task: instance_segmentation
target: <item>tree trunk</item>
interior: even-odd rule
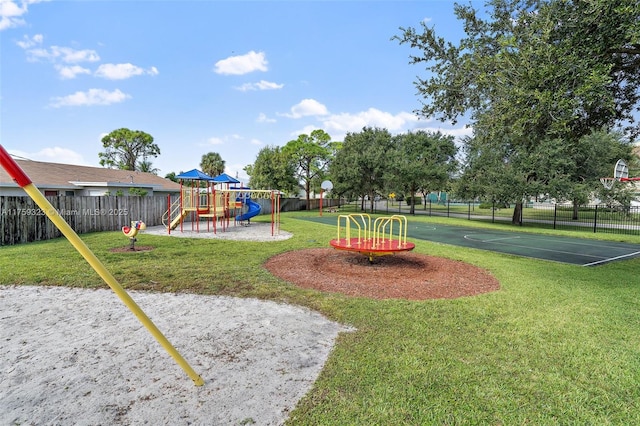
[[[409,198],[410,202],[409,209],[409,214],[411,215],[415,215],[415,194],[417,190],[414,186],[410,187],[410,194]]]
[[[578,220],[579,214],[579,205],[577,200],[574,200],[573,203],[573,213],[572,220]]]
[[[522,215],[523,203],[518,201],[515,205],[512,218],[512,224],[517,225],[522,225]]]

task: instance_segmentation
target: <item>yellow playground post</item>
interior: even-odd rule
[[[169,354],[194,382],[196,386],[202,386],[205,382],[192,368],[118,282],[102,263],[80,238],[59,213],[43,195],[26,174],[0,144],[0,164],[12,178],[34,201],[97,273],[102,278]]]

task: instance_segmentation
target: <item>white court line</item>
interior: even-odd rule
[[[604,263],[609,262],[628,257],[634,256],[640,254],[640,250],[639,252],[636,252],[628,254],[618,256],[611,258],[604,259],[602,260],[581,265],[583,266],[592,266]]]
[[[505,240],[515,239],[519,239],[520,237],[521,236],[508,237],[498,238],[483,240],[474,239],[469,236],[474,234],[468,234],[464,236],[464,238],[473,241],[478,241],[483,243],[490,242]]]
[[[508,244],[504,244],[508,246],[523,248],[533,251],[539,251],[565,254],[590,258],[601,258],[603,256],[578,253],[570,251],[557,250],[553,249],[549,249],[541,247],[533,247],[524,245]],[[509,239],[514,239],[518,237],[502,238],[498,238],[491,240],[483,240],[468,238],[467,237],[474,234],[468,234],[463,237],[469,240],[483,243]],[[531,257],[540,259],[545,260],[549,260],[533,256],[529,256]],[[610,261],[608,260],[602,260],[599,262]],[[506,253],[509,254],[515,254],[513,253]],[[563,263],[568,263],[566,262],[560,262]],[[628,255],[624,255],[623,257]]]

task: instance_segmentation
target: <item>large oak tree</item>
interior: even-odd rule
[[[307,206],[310,206],[310,193],[317,187],[319,188],[321,182],[324,178],[332,155],[332,149],[331,138],[327,133],[319,129],[315,129],[309,134],[300,134],[297,139],[289,141],[283,148],[283,152],[293,164],[295,172],[294,173],[296,179],[299,183],[300,188],[305,192],[306,196]]]
[[[511,179],[512,185],[500,187],[500,196],[520,204],[525,196],[541,192],[564,194],[576,203],[584,192],[584,184],[579,175],[585,142],[598,143],[598,138],[588,138],[593,132],[623,129],[627,138],[632,139],[640,133],[640,129],[634,120],[640,93],[640,4],[635,0],[490,0],[485,10],[479,11],[470,6],[455,5],[454,10],[467,35],[456,45],[437,35],[435,28],[422,23],[422,32],[406,27],[396,39],[422,51],[419,55],[412,56],[411,63],[425,65],[428,75],[417,80],[416,85],[424,100],[420,114],[454,122],[467,113],[474,128],[473,146],[469,148],[477,157],[469,159],[494,175]],[[540,157],[555,155],[554,161],[566,175],[561,182],[544,173],[556,170],[547,163],[547,169],[535,169],[541,164]],[[593,178],[589,183],[593,189],[599,183]],[[605,158],[591,158],[592,162],[605,161]],[[513,215],[515,221],[520,214],[518,207]]]
[[[294,165],[284,153],[281,147],[275,146],[267,146],[260,150],[253,164],[245,167],[244,169],[250,177],[249,186],[254,189],[274,189],[282,191],[285,193],[297,195],[298,183],[295,178],[295,170]]]
[[[441,191],[446,187],[457,167],[455,156],[457,152],[453,136],[443,134],[439,132],[417,131],[396,135],[393,139],[393,153],[390,157],[390,173],[388,173],[387,185],[409,196],[414,199],[416,193],[421,192],[425,196],[432,191]],[[410,214],[415,214],[415,202],[410,202]]]
[[[365,209],[365,198],[369,198],[371,211],[373,212],[375,195],[387,189],[392,164],[393,138],[387,129],[364,127],[361,132],[348,132],[341,146],[337,151],[329,167],[330,176],[334,185],[333,192],[357,197],[361,197],[361,210]]]

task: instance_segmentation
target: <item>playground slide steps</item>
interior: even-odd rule
[[[184,219],[188,212],[186,210],[182,210],[181,214],[176,216],[171,222],[170,225],[170,229],[172,230],[176,228],[180,222]]]

